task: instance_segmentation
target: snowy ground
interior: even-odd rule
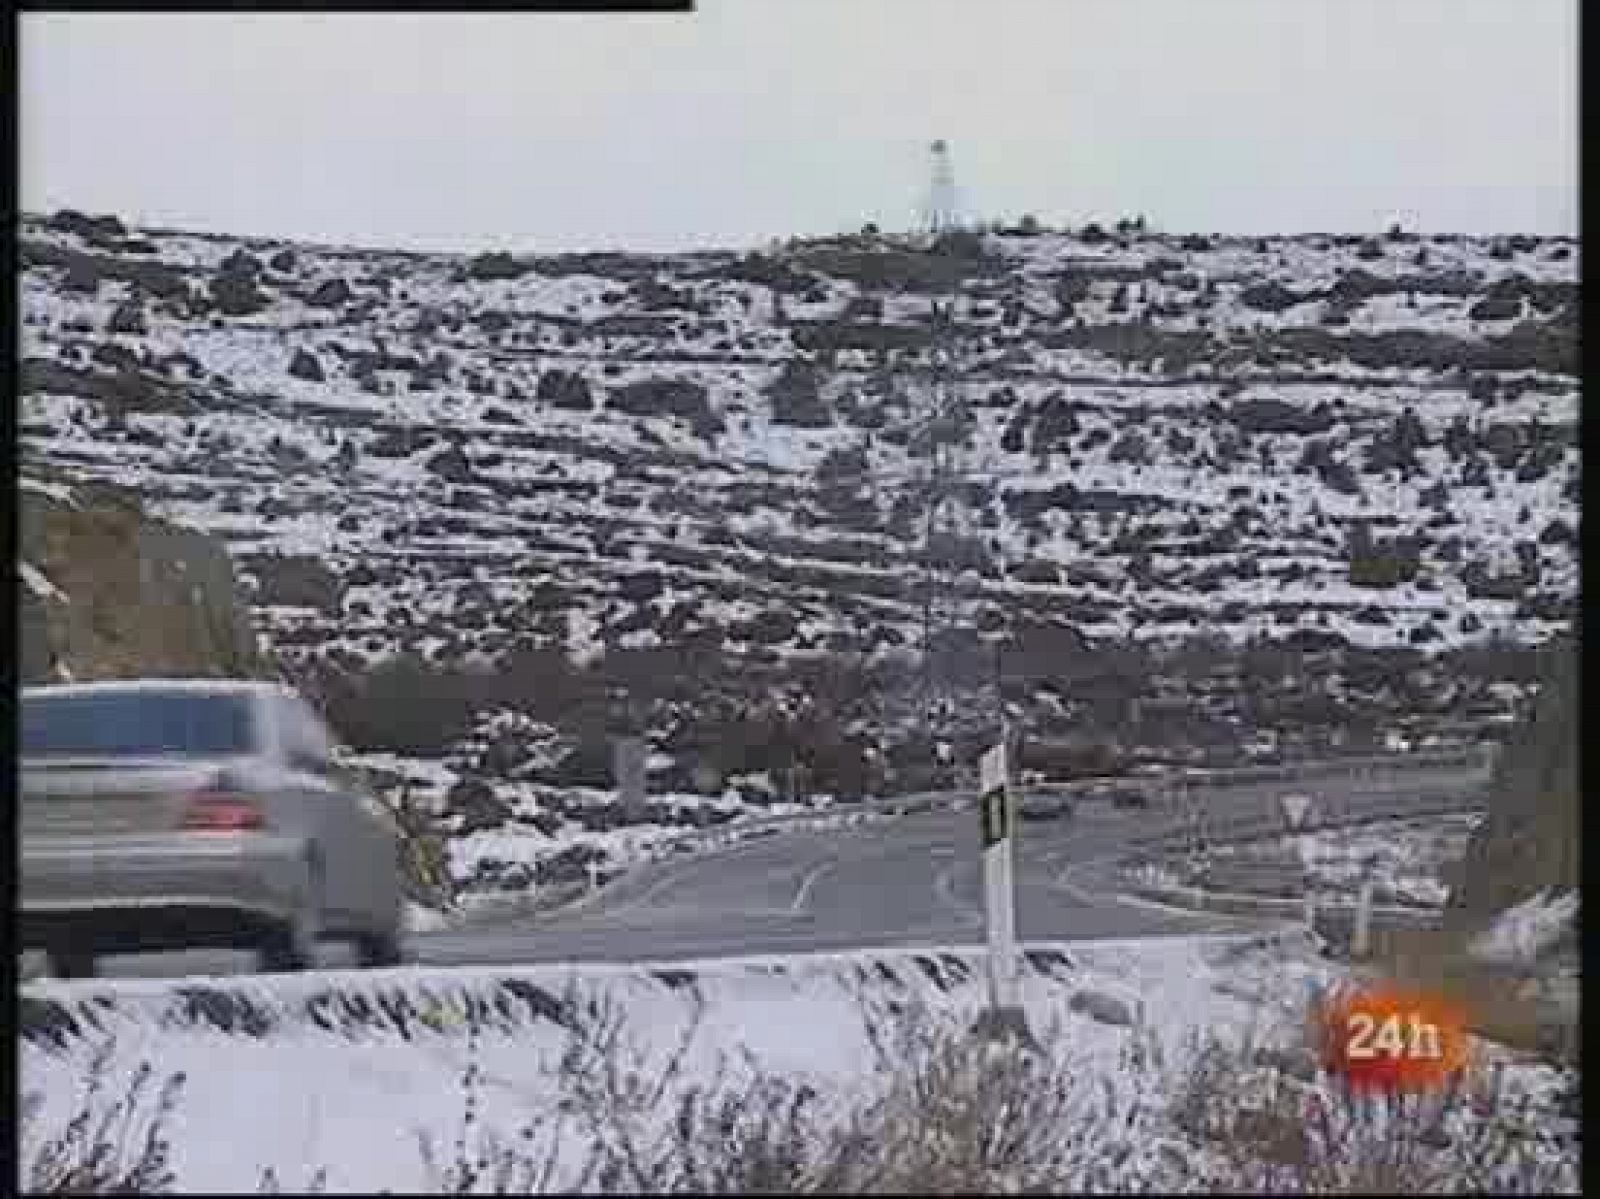
[[[1448,888],[1441,878],[1444,868],[1460,859],[1474,830],[1482,820],[1481,813],[1416,822],[1313,833],[1299,839],[1296,848],[1315,888],[1343,891],[1358,886],[1362,871],[1370,866],[1392,897],[1419,904],[1442,905],[1448,900]]]
[[[1354,893],[1369,870],[1378,881],[1378,901],[1441,907],[1448,898],[1448,888],[1442,877],[1446,867],[1459,860],[1473,831],[1483,818],[1477,813],[1325,830],[1244,845],[1215,847],[1211,854],[1223,874],[1232,880],[1239,873],[1228,868],[1256,863],[1283,865],[1286,871],[1300,870],[1313,889],[1325,893]]]
[[[459,897],[468,907],[480,900],[496,904],[511,895],[535,903],[542,881],[583,884],[602,882],[636,865],[694,846],[716,846],[740,839],[753,822],[812,813],[817,821],[840,823],[859,816],[853,813],[832,814],[835,798],[825,795],[807,796],[804,802],[773,801],[756,803],[731,786],[720,797],[685,793],[648,794],[645,811],[627,823],[615,790],[549,787],[516,780],[488,779],[481,784],[510,811],[510,817],[496,828],[471,830],[464,826],[464,815],[450,811],[450,792],[468,776],[459,757],[434,759],[380,752],[343,753],[345,763],[364,769],[381,792],[404,790],[420,809],[439,814],[448,839],[448,870]]]
[[[1493,925],[1476,940],[1472,948],[1475,954],[1485,960],[1506,963],[1532,963],[1548,947],[1563,938],[1572,936],[1576,929],[1581,905],[1579,893],[1574,890],[1546,889],[1502,913]]]
[[[292,1192],[324,1167],[330,1190],[433,1189],[418,1138],[431,1137],[438,1158],[451,1161],[464,1110],[463,1078],[472,1062],[479,1072],[478,1124],[513,1141],[532,1120],[553,1114],[560,1059],[573,1043],[553,1017],[568,999],[577,1011],[619,1010],[640,1060],[659,1069],[692,1028],[679,1085],[708,1082],[716,1065],[740,1059],[839,1096],[858,1095],[874,1083],[874,1051],[864,1012],[882,1029],[893,1001],[925,1026],[965,1027],[982,1002],[981,959],[971,951],[928,951],[709,962],[653,971],[643,966],[547,967],[512,971],[407,969],[275,978],[39,984],[23,990],[22,1092],[40,1095],[38,1121],[24,1126],[23,1161],[37,1151],[40,1128],[64,1125],[78,1107],[95,1046],[115,1038],[104,1102],[122,1094],[124,1081],[141,1061],[187,1078],[169,1125],[177,1189],[216,1192],[254,1189],[267,1168]],[[1067,1064],[1088,1110],[1120,1112],[1163,1101],[1183,1071],[1195,1033],[1295,1026],[1314,985],[1331,979],[1333,968],[1291,933],[1255,938],[1202,938],[1090,944],[1030,952],[1022,986],[1030,1021]],[[1149,1164],[1149,1145],[1128,1157],[1123,1185],[1136,1186]],[[1554,1078],[1529,1068],[1518,1085],[1547,1090]],[[582,1137],[559,1156],[565,1171],[576,1168]],[[470,1035],[464,1012],[475,1001],[484,1016]],[[80,1035],[49,1039],[74,1014]]]

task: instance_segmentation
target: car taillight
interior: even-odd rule
[[[203,831],[239,831],[263,828],[266,823],[264,814],[256,800],[247,796],[226,792],[201,792],[191,797],[182,823],[185,829]]]

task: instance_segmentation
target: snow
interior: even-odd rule
[[[365,447],[378,433],[358,423],[383,418],[434,430],[470,431],[487,443],[498,435],[481,418],[489,403],[504,407],[505,400],[411,391],[385,398],[366,397],[345,380],[336,364],[327,384],[309,384],[284,374],[290,350],[304,341],[279,315],[262,324],[215,329],[163,324],[142,340],[150,350],[187,348],[235,386],[225,411],[203,411],[192,422],[198,432],[225,428],[253,458],[273,434],[306,450],[316,464],[333,451],[308,432],[329,433],[330,412],[353,443]],[[1442,645],[1457,640],[1448,617],[1463,609],[1494,624],[1543,634],[1541,623],[1515,614],[1510,604],[1463,603],[1459,585],[1447,576],[1438,590],[1392,589],[1377,595],[1342,586],[1336,545],[1286,556],[1309,564],[1314,581],[1276,597],[1285,608],[1305,610],[1305,617],[1218,622],[1229,636],[1244,637],[1271,627],[1282,633],[1318,620],[1361,645],[1404,642],[1427,617],[1445,621]],[[167,500],[169,512],[226,534],[240,547],[328,551],[353,544],[375,553],[394,539],[382,526],[395,512],[384,491],[406,494],[410,515],[429,515],[443,490],[417,486],[425,480],[420,461],[379,459],[367,455],[353,474],[375,486],[341,495],[353,511],[371,505],[358,542],[317,515],[267,521],[241,516],[219,519],[212,499]],[[718,487],[732,467],[804,474],[829,449],[854,439],[856,432],[844,427],[820,431],[784,429],[764,420],[735,425],[711,451],[667,421],[618,421],[606,414],[540,410],[539,427],[613,447],[643,448],[648,430],[716,473]],[[183,469],[193,446],[177,434],[176,419],[133,416],[129,425],[160,431],[164,448],[131,445],[91,449],[70,425],[74,414],[92,406],[58,397],[32,396],[26,408],[55,433],[32,436],[30,449],[104,474],[82,458],[88,452],[111,468],[109,473],[145,488],[198,487],[205,477]],[[1359,440],[1367,424],[1384,419],[1401,404],[1413,404],[1435,432],[1457,412],[1481,421],[1482,404],[1436,378],[1382,381],[1368,372],[1361,387],[1277,381],[1239,393],[1274,395],[1304,407],[1325,401],[1345,402],[1349,420],[1336,428],[1338,438]],[[1137,490],[1210,517],[1226,511],[1228,486],[1244,486],[1258,503],[1264,498],[1258,471],[1234,472],[1229,478],[1160,461],[1147,468],[1110,464],[1103,444],[1083,450],[1080,463],[1052,462],[1040,482],[1070,477],[1124,491]],[[1181,425],[1193,426],[1196,410],[1215,394],[1215,385],[1136,376],[1120,369],[1102,371],[1101,385],[1075,385],[1076,394],[1097,408],[1084,416],[1086,424],[1111,428],[1141,414],[1157,437]],[[704,381],[718,410],[761,409],[764,401],[743,402],[775,372],[738,356],[699,363],[693,368],[647,346],[633,361],[609,361],[601,389],[647,375],[689,377]],[[517,497],[473,517],[481,532],[452,539],[451,549],[489,559],[514,559],[520,532],[553,530],[593,514],[593,504],[545,494],[535,499]],[[380,329],[392,349],[427,354],[427,346],[383,323],[403,321],[424,298],[451,306],[454,264],[422,258],[396,258],[393,265],[414,275],[404,307],[384,310],[356,328],[376,339]],[[468,286],[475,307],[487,296],[583,307],[614,286],[604,280],[574,276],[554,280],[532,275],[513,282]],[[1457,487],[1453,518],[1465,539],[1489,556],[1505,557],[1512,541],[1533,531],[1510,521],[1507,503],[1478,501]],[[614,464],[583,456],[505,447],[501,466],[483,468],[486,481],[510,483],[552,462],[569,478],[609,479],[619,471]],[[1541,482],[1517,482],[1493,471],[1498,495],[1514,494],[1529,505],[1531,520],[1542,521],[1567,508],[1559,493],[1563,475],[1575,466],[1575,454],[1572,462]],[[1576,410],[1576,388],[1558,379],[1558,395],[1530,392],[1497,405],[1493,420],[1524,418],[1536,411],[1570,421]],[[1352,501],[1310,485],[1292,489],[1277,517],[1306,520],[1312,503],[1320,504],[1320,518],[1371,510],[1368,500]],[[1281,270],[1307,272],[1302,280],[1330,282],[1343,250],[1315,250],[1298,243],[1275,243]],[[1338,613],[1331,621],[1310,611],[1308,592],[1344,607],[1372,602],[1401,616],[1380,629]],[[1091,627],[1102,633],[1164,636],[1193,627],[1197,620],[1145,622],[1134,630],[1122,619]],[[81,300],[55,294],[35,279],[23,291],[33,316],[71,309]],[[1271,267],[1245,242],[1215,252],[1232,272],[1271,271]],[[527,363],[502,350],[476,360],[475,367],[528,383]],[[312,476],[283,486],[301,504],[325,512],[327,482]],[[1575,567],[1565,551],[1546,551],[1546,582],[1565,589],[1576,585]],[[1425,519],[1416,499],[1420,484],[1390,480],[1392,499],[1409,522]],[[1160,589],[1139,596],[1146,604],[1193,604],[1194,596],[1175,575]],[[1229,580],[1210,603],[1258,605],[1261,586]],[[1004,413],[981,410],[977,456],[993,455]],[[1033,403],[1054,387],[1053,381],[1021,379],[1013,384],[1021,403]],[[595,378],[594,350],[572,350],[551,355]],[[1118,253],[1108,260],[1136,262],[1170,249],[1152,241]],[[1007,515],[996,532],[1008,555],[1020,554],[1019,529]],[[1273,437],[1274,470],[1288,469],[1297,438]],[[301,256],[313,274],[341,269],[335,252],[320,260],[309,249]],[[904,451],[880,446],[874,454],[884,472],[903,468]],[[630,519],[655,536],[665,522],[642,509]],[[1033,271],[1048,259],[1048,247],[1040,245],[1020,258]],[[1444,254],[1478,262],[1482,247],[1444,247]],[[1429,481],[1449,465],[1438,450],[1429,450]],[[1373,320],[1405,323],[1407,310],[1377,311]],[[172,238],[178,258],[192,257],[191,239]],[[314,421],[296,421],[298,410],[312,402],[319,406]],[[1538,263],[1553,278],[1564,278],[1571,266]],[[838,386],[849,391],[860,374],[841,369]],[[742,313],[739,334],[773,331],[759,329]],[[1381,273],[1404,263],[1384,261],[1361,268]],[[477,345],[445,340],[463,353],[482,354]],[[1069,556],[1095,547],[1070,547],[1057,542],[1056,550]],[[645,537],[627,549],[633,556],[648,552]],[[1208,429],[1193,429],[1202,447],[1212,440]],[[1337,590],[1314,591],[1323,580],[1338,583]],[[202,254],[208,263],[219,251],[207,244]],[[55,343],[42,340],[39,350],[51,351]],[[747,528],[739,514],[731,527]],[[413,542],[413,551],[434,546]],[[1210,263],[1211,252],[1194,257]]]
[[[37,478],[24,476],[20,481],[19,485],[22,490],[35,492],[69,505],[75,503],[71,489],[61,484],[48,482]]]
[[[437,1158],[451,1162],[465,1104],[463,1076],[476,1067],[477,1123],[511,1141],[523,1127],[553,1115],[566,1033],[519,1002],[469,1030],[465,1004],[506,996],[505,984],[575,1001],[577,1011],[621,1013],[625,1060],[651,1078],[685,1045],[682,1070],[669,1091],[711,1083],[719,1065],[744,1078],[752,1067],[811,1085],[836,1099],[866,1094],[881,1082],[878,1048],[900,1020],[915,1033],[969,1028],[984,1000],[983,957],[976,950],[919,950],[744,958],[650,967],[646,964],[325,972],[316,976],[26,984],[29,1000],[107,1000],[94,1009],[99,1032],[59,1049],[25,1039],[20,1048],[21,1091],[41,1097],[40,1120],[22,1128],[23,1161],[39,1146],[39,1129],[64,1125],[75,1107],[94,1042],[115,1037],[106,1099],[117,1097],[138,1061],[187,1076],[170,1128],[177,1190],[216,1192],[251,1190],[268,1167],[293,1192],[324,1167],[329,1191],[434,1189],[418,1142],[426,1135]],[[1202,1033],[1237,1043],[1254,1031],[1297,1028],[1308,996],[1337,976],[1299,933],[1251,938],[1199,937],[1027,947],[1061,956],[1028,961],[1020,994],[1029,1019],[1086,1107],[1158,1108],[1170,1095]],[[308,1016],[308,999],[326,991],[408,1003],[417,1016],[404,1036],[382,1015],[351,1027],[318,1027]],[[180,987],[212,989],[248,1000],[269,1021],[260,1037],[224,1032],[186,1016]],[[1097,1022],[1072,1004],[1085,991],[1131,1002],[1138,1029]],[[580,1164],[576,1152],[560,1159],[563,1171]],[[1529,1089],[1546,1076],[1523,1069]]]
[[[32,593],[39,598],[53,600],[64,603],[68,602],[68,597],[58,588],[36,566],[26,562],[19,562],[19,575]]]
[[[403,926],[407,932],[415,933],[439,931],[449,927],[451,922],[449,916],[435,909],[407,900],[402,914]]]
[[[869,1079],[873,1057],[863,1018],[886,997],[861,981],[862,964],[883,960],[901,983],[889,996],[922,1002],[939,1022],[970,1022],[982,998],[980,962],[966,950],[949,955],[967,961],[968,981],[942,992],[903,955],[858,954],[674,964],[673,969],[697,979],[692,990],[666,985],[639,965],[436,971],[415,968],[226,982],[284,1014],[284,1023],[262,1040],[169,1023],[159,1014],[173,1003],[173,982],[131,979],[107,984],[35,984],[27,993],[39,998],[112,992],[116,1008],[100,1019],[117,1039],[112,1078],[124,1078],[141,1059],[189,1079],[172,1128],[179,1191],[252,1190],[260,1170],[271,1166],[291,1190],[319,1166],[327,1166],[329,1190],[419,1190],[428,1186],[416,1134],[425,1129],[448,1156],[462,1111],[461,1079],[472,1052],[461,1024],[461,1000],[509,978],[523,979],[559,996],[570,988],[626,1011],[628,1033],[648,1061],[662,1062],[700,1008],[700,1025],[687,1062],[687,1081],[708,1080],[719,1056],[749,1051],[761,1066],[786,1075],[853,1089]],[[1217,990],[1216,944],[1198,939],[1065,948],[1073,967],[1067,982],[1033,972],[1026,978],[1022,996],[1040,1029],[1057,1020],[1068,1028],[1084,1086],[1125,1085],[1116,1067],[1127,1033],[1066,1009],[1071,993],[1084,987],[1138,995],[1172,1053],[1182,1055],[1187,1033],[1220,1021],[1245,1019],[1252,1002]],[[477,1060],[484,1073],[480,1120],[509,1134],[552,1100],[553,1076],[566,1038],[546,1020],[477,1034]],[[407,1039],[380,1029],[345,1037],[287,1017],[299,997],[327,987],[354,993],[398,988],[432,1011],[431,1025]],[[64,1123],[79,1089],[87,1046],[58,1053],[25,1043],[21,1050],[22,1090],[43,1093],[45,1120]],[[1258,985],[1262,999],[1304,994],[1304,979],[1325,971],[1312,958],[1281,967],[1226,970]]]
[[[112,478],[138,489],[151,511],[221,535],[234,552],[313,553],[338,571],[399,568],[398,576],[348,589],[337,619],[263,605],[252,614],[290,665],[342,648],[360,661],[448,645],[454,662],[489,664],[521,638],[562,643],[577,663],[660,644],[669,618],[744,650],[728,626],[779,605],[792,610],[801,639],[840,632],[872,637],[868,661],[897,657],[876,634],[916,636],[917,606],[902,582],[908,543],[878,525],[848,530],[817,514],[814,470],[825,453],[869,438],[844,420],[819,431],[774,425],[764,390],[795,350],[769,287],[694,277],[725,258],[635,256],[632,265],[708,303],[724,329],[659,341],[516,323],[537,313],[591,319],[641,310],[630,283],[593,274],[528,273],[515,281],[461,282],[462,256],[394,254],[299,245],[294,279],[263,314],[241,321],[184,318],[147,299],[147,335],[103,335],[104,323],[129,288],[109,283],[92,296],[62,290],[56,268],[28,269],[20,280],[23,353],[84,369],[100,342],[153,359],[184,352],[202,369],[167,367],[199,403],[192,413],[130,412],[119,430],[97,400],[32,392],[20,404],[25,456],[69,479]],[[1005,492],[1073,484],[1154,499],[1149,516],[1047,513],[1034,533],[999,504],[960,523],[990,543],[999,571],[970,583],[974,602],[1068,616],[1082,634],[1160,641],[1203,632],[1235,640],[1308,628],[1342,635],[1355,646],[1402,645],[1434,626],[1430,655],[1500,631],[1531,642],[1555,627],[1514,602],[1470,600],[1442,545],[1454,540],[1468,559],[1504,564],[1553,517],[1580,523],[1563,487],[1578,475],[1574,448],[1540,480],[1492,467],[1493,494],[1459,485],[1460,463],[1438,446],[1421,452],[1418,478],[1363,471],[1366,440],[1409,406],[1435,438],[1460,416],[1473,427],[1534,417],[1568,426],[1578,418],[1582,390],[1571,374],[1498,373],[1503,392],[1486,400],[1452,372],[1370,371],[1349,364],[1210,365],[1207,373],[1124,366],[1088,350],[1037,350],[1060,271],[1090,266],[1144,269],[1165,258],[1218,288],[1204,297],[1169,272],[1129,287],[1129,318],[1181,329],[1203,314],[1215,331],[1300,325],[1319,316],[1320,301],[1271,317],[1238,304],[1239,287],[1271,279],[1302,290],[1328,287],[1353,268],[1384,278],[1462,270],[1487,281],[1517,272],[1537,280],[1574,281],[1577,256],[1491,258],[1492,239],[1428,240],[1426,269],[1411,264],[1417,245],[1382,243],[1375,261],[1327,238],[1219,239],[1196,251],[1155,235],[1094,247],[1051,233],[1037,239],[990,238],[1026,282],[1014,295],[1031,309],[1018,340],[970,358],[976,429],[965,463]],[[1324,439],[1361,474],[1364,495],[1346,497],[1295,471],[1306,438],[1282,433],[1248,438],[1243,461],[1220,461],[1217,410],[1248,399],[1275,399],[1305,411],[1326,403],[1337,419]],[[886,430],[870,434],[871,485],[885,508],[915,464],[893,435],[920,402],[915,376],[927,358],[846,352],[825,367],[824,395],[841,407],[894,377]],[[548,838],[525,825],[551,811],[543,796],[521,785],[499,792],[523,820],[456,850],[456,867],[470,870],[497,853],[523,865],[582,840],[620,867],[629,854],[655,852],[655,834],[586,837],[572,820]],[[1423,538],[1424,577],[1417,584],[1371,591],[1348,585],[1341,520],[1380,516]],[[607,408],[611,389],[648,378],[697,381],[729,431],[705,440],[669,420],[627,417]],[[1472,333],[1468,298],[1423,293],[1373,297],[1350,310],[1351,329]],[[1110,439],[1041,455],[1004,453],[1000,439],[1013,418],[1055,393],[1078,405],[1081,425]],[[430,392],[383,371],[395,394],[364,392],[337,347],[430,359],[445,350],[460,368]],[[264,256],[284,244],[157,231],[158,260],[206,272],[239,247]],[[577,371],[593,389],[593,411],[560,410],[533,397],[549,368]],[[1541,593],[1570,599],[1579,589],[1575,549],[1559,541],[1540,547]],[[437,446],[463,436],[481,488],[450,486],[423,465]],[[338,276],[357,288],[359,303],[336,313],[311,310],[290,293]],[[1130,554],[1108,543],[1125,533],[1181,542],[1150,554],[1151,581],[1129,580]],[[560,586],[560,624],[530,634],[522,604],[545,581]],[[648,561],[668,586],[645,607],[619,599],[616,581]],[[832,314],[859,289],[834,279],[819,304],[783,303],[791,316]],[[1008,569],[1034,556],[1063,566],[1061,585],[1018,583]],[[1149,438],[1150,465],[1110,461],[1110,442],[1132,430]],[[327,381],[313,384],[286,374],[296,349],[316,352]],[[888,295],[890,322],[925,317],[927,296]],[[425,767],[436,807],[460,774],[442,762]],[[376,443],[397,432],[415,433],[423,450],[392,458]],[[23,217],[23,236],[84,249],[77,240]],[[491,308],[511,315],[512,328],[495,335],[470,323]],[[1190,518],[1221,549],[1196,552],[1181,527]],[[1116,286],[1098,282],[1085,311],[1103,315]],[[65,488],[24,477],[24,492],[70,497]],[[1299,580],[1245,577],[1248,568],[1302,571]],[[1422,493],[1442,479],[1449,502],[1437,513]],[[273,459],[274,441],[306,456],[298,467]],[[1260,509],[1261,521],[1230,527],[1242,503]],[[446,319],[431,333],[418,328],[423,305]],[[341,442],[358,451],[348,471],[332,462]],[[1395,737],[1428,731],[1397,718]],[[1148,311],[1157,302],[1185,310],[1175,318]]]
[[[1357,887],[1369,868],[1396,897],[1435,906],[1445,903],[1449,890],[1439,877],[1443,866],[1459,860],[1472,833],[1482,819],[1481,814],[1455,817],[1433,817],[1424,821],[1394,822],[1358,828],[1315,831],[1294,839],[1294,846],[1314,888],[1343,891]]]
[[[1481,959],[1509,964],[1532,964],[1548,946],[1575,928],[1580,906],[1579,893],[1575,890],[1545,889],[1502,913],[1488,930],[1475,939],[1471,951]]]

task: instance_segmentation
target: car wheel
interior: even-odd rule
[[[97,973],[97,957],[93,952],[69,947],[60,947],[47,950],[51,973],[58,979],[94,978]]]
[[[307,970],[315,963],[306,938],[298,924],[275,926],[263,936],[258,950],[262,969],[270,973],[291,973]]]
[[[313,848],[308,859],[308,878],[307,889],[299,909],[291,921],[271,927],[263,937],[258,950],[262,968],[268,972],[300,972],[311,968],[315,963],[315,950],[320,920],[322,887],[322,865],[320,857]]]
[[[359,963],[364,968],[381,968],[399,965],[403,959],[399,936],[393,931],[362,933],[354,939]]]

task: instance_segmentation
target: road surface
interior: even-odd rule
[[[407,960],[429,966],[505,965],[546,962],[657,961],[905,946],[981,944],[984,938],[977,810],[966,806],[821,831],[785,831],[714,852],[664,861],[628,872],[579,905],[555,913],[487,916],[466,927],[410,934],[404,947]],[[1116,860],[1161,843],[1169,849],[1186,844],[1194,823],[1180,803],[1132,811],[1082,800],[1070,820],[1022,822],[1017,831],[1017,928],[1022,942],[1187,935],[1260,928],[1262,921],[1217,913],[1189,912],[1120,894]],[[1408,809],[1476,792],[1482,779],[1460,774],[1415,779],[1400,790],[1394,781],[1338,792],[1328,783],[1313,789],[1323,815],[1405,814]],[[1306,788],[1275,781],[1207,793],[1204,824],[1221,844],[1230,826],[1253,822],[1257,831],[1284,832],[1279,799]],[[251,971],[253,954],[190,950],[182,953],[121,955],[100,960],[102,975],[166,977]],[[328,943],[319,954],[319,966],[352,966],[346,946]]]
[[[429,965],[590,961],[662,960],[927,944],[977,944],[984,940],[977,811],[969,806],[824,832],[783,832],[714,853],[647,866],[617,880],[580,908],[542,916],[507,917],[490,925],[413,935],[408,946],[411,959]],[[1240,930],[1260,923],[1216,914],[1183,912],[1117,894],[1112,862],[1152,835],[1187,827],[1171,809],[1120,810],[1098,803],[1082,803],[1071,819],[1021,823],[1017,836],[1017,928],[1021,941],[1142,937]],[[1439,798],[1441,782],[1407,792],[1385,788],[1317,796],[1324,814],[1393,810]],[[1209,797],[1210,818],[1281,820],[1278,801],[1288,788],[1274,784],[1245,787]]]

